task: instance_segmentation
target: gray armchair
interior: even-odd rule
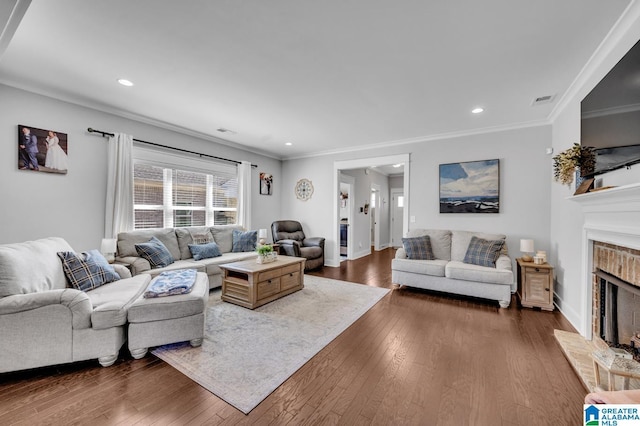
[[[271,226],[272,234],[274,243],[279,245],[279,250],[280,254],[306,258],[305,270],[310,270],[320,268],[324,265],[324,250],[325,238],[317,237],[307,238],[304,233],[302,226],[299,222],[291,220],[274,221]]]

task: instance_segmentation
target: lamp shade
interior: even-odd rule
[[[259,229],[258,233],[258,237],[261,238],[266,238],[267,236],[267,229]]]
[[[100,250],[103,254],[108,253],[116,253],[117,249],[117,240],[115,239],[103,239],[101,245],[101,250]]]
[[[521,239],[520,242],[520,251],[524,253],[533,253],[534,251],[534,240],[530,239]]]

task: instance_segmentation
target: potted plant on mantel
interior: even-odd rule
[[[258,247],[257,252],[258,252],[257,263],[263,264],[264,263],[274,262],[277,258],[277,253],[273,249],[271,245],[267,244]]]
[[[581,178],[594,172],[596,162],[594,148],[585,146],[575,143],[572,147],[553,157],[554,163],[554,180],[562,184],[570,186],[574,180],[574,176],[577,181],[576,185],[580,185]]]

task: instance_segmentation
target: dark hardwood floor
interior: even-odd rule
[[[560,313],[519,308],[514,299],[509,309],[499,309],[497,303],[396,287],[391,284],[390,264],[395,250],[387,249],[361,259],[343,262],[339,268],[326,268],[315,275],[394,289],[387,296],[306,364],[249,414],[245,415],[207,391],[162,361],[149,354],[143,360],[132,360],[124,350],[114,366],[104,369],[95,361],[0,375],[0,424],[112,425],[153,424],[225,424],[294,425],[311,424],[374,425],[582,425],[582,404],[586,391],[561,352],[553,336],[553,329],[574,330]]]

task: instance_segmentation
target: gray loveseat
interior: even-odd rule
[[[189,227],[145,229],[122,233],[118,234],[116,262],[127,266],[134,276],[144,273],[155,276],[164,271],[182,269],[194,269],[207,274],[209,281],[209,289],[222,286],[222,271],[218,265],[257,257],[257,253],[253,251],[245,252],[232,252],[233,244],[233,230],[245,230],[241,227],[234,225],[219,225],[210,227]],[[138,255],[134,245],[147,242],[153,237],[157,237],[167,248],[176,262],[161,268],[152,268],[148,261]],[[199,260],[194,260],[188,245],[194,243],[193,235],[210,234],[219,247],[222,256]]]
[[[208,282],[205,274],[198,273],[191,293],[145,300],[142,296],[152,278],[147,273],[132,277],[127,268],[122,265],[113,265],[121,279],[87,291],[78,290],[69,286],[58,253],[74,251],[63,238],[46,238],[22,243],[0,245],[0,340],[2,347],[0,354],[0,373],[85,360],[96,359],[106,368],[114,363],[128,335],[130,351],[136,359],[145,355],[147,347],[189,340],[194,347],[202,343],[204,323],[204,311],[208,298]]]
[[[418,229],[407,232],[407,238],[429,235],[435,260],[413,260],[408,258],[404,248],[398,249],[395,257],[392,261],[392,282],[400,285],[495,300],[499,302],[500,307],[507,308],[511,300],[511,294],[515,291],[512,264],[505,241],[501,252],[495,263],[495,268],[464,263],[465,255],[470,242],[473,236],[487,240],[506,240],[506,235],[452,230]]]

